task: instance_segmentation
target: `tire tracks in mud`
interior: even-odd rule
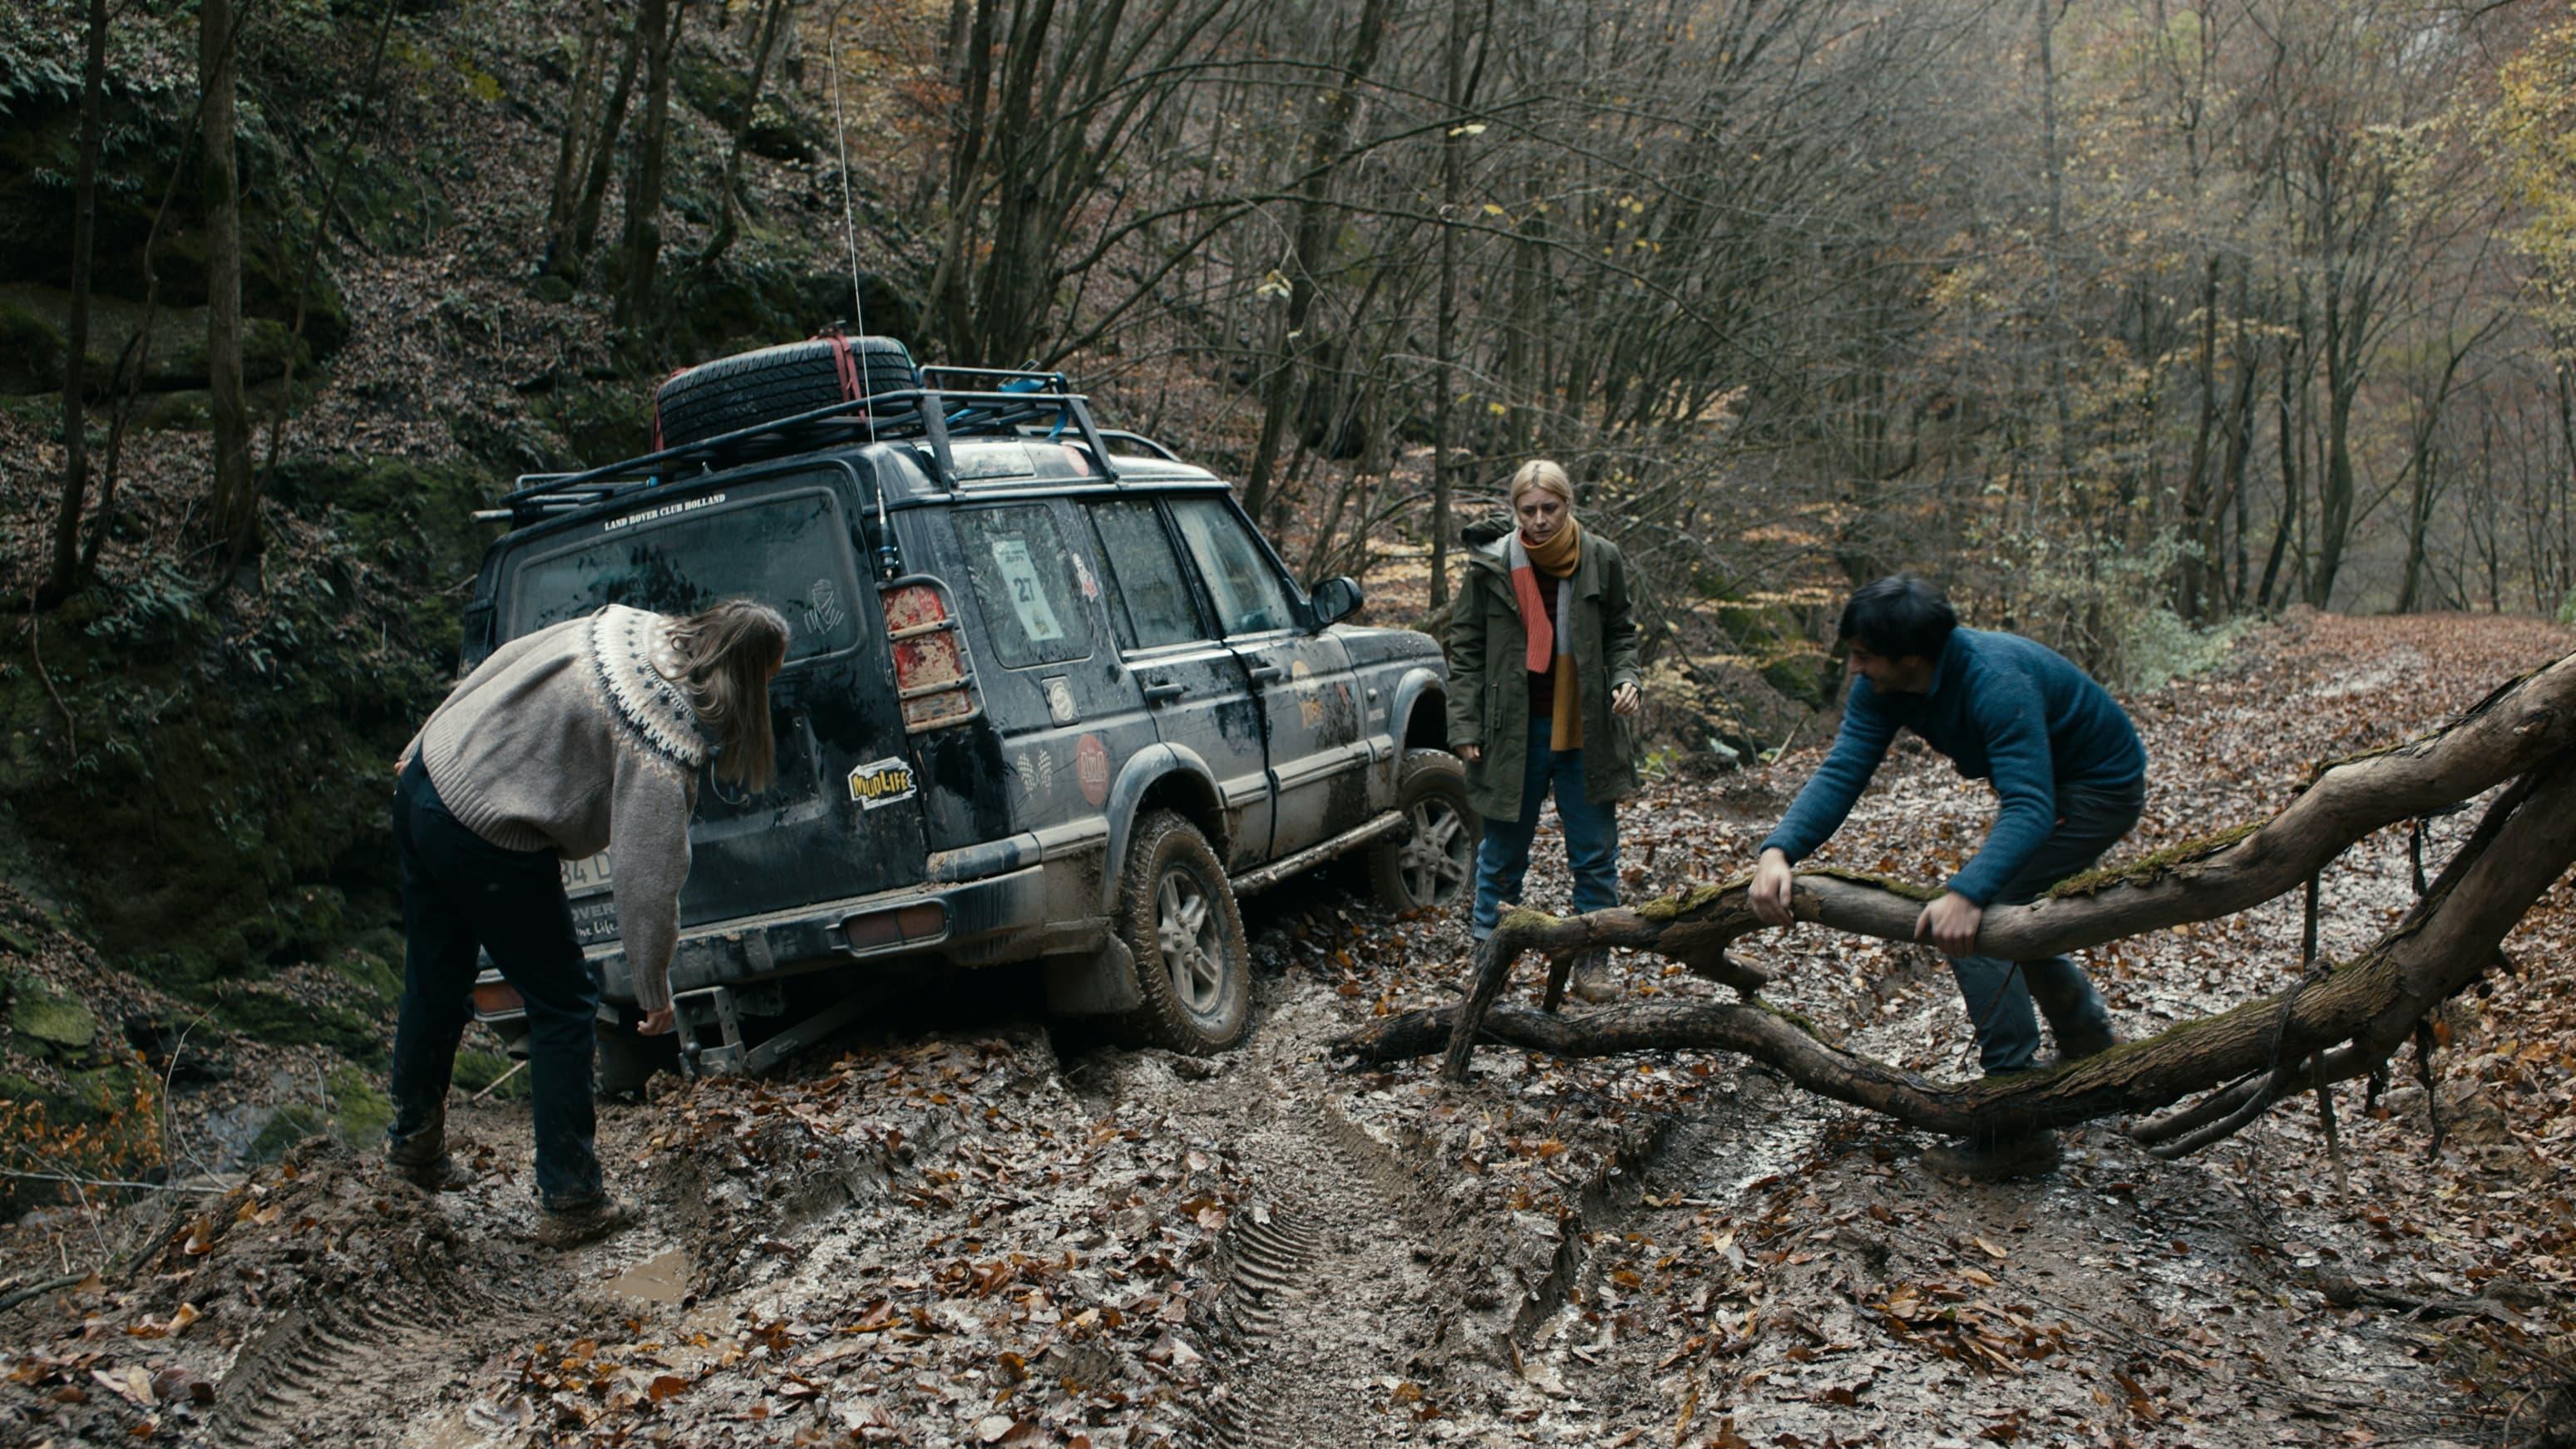
[[[1432,1318],[1429,1255],[1400,1167],[1389,1150],[1370,1140],[1313,1084],[1289,1069],[1315,1043],[1276,1013],[1204,1108],[1234,1118],[1233,1145],[1260,1174],[1255,1192],[1236,1211],[1219,1245],[1220,1286],[1198,1326],[1222,1386],[1191,1411],[1182,1441],[1199,1449],[1306,1449],[1310,1446],[1408,1442],[1411,1415],[1392,1402],[1385,1380],[1404,1381]]]
[[[283,1449],[323,1442],[358,1445],[397,1443],[413,1427],[416,1414],[437,1407],[453,1381],[480,1360],[489,1339],[536,1321],[525,1308],[450,1284],[427,1288],[397,1282],[375,1296],[291,1308],[243,1347],[217,1386],[214,1408],[192,1442],[207,1449]]]

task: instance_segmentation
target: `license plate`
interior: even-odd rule
[[[609,853],[604,852],[581,860],[565,860],[560,863],[563,886],[568,896],[579,897],[610,891],[614,887]]]

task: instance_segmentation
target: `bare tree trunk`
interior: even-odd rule
[[[2221,260],[2214,254],[2207,260],[2201,294],[2202,325],[2198,351],[2199,409],[2192,450],[2187,466],[2180,503],[2182,531],[2189,544],[2180,562],[2177,611],[2187,622],[2200,623],[2209,615],[2213,595],[2224,591],[2208,585],[2209,566],[2220,562],[2220,579],[2225,578],[2217,534],[2222,516],[2211,508],[2210,461],[2218,414],[2218,381],[2215,371]]]
[[[77,545],[80,518],[86,501],[90,475],[85,401],[93,273],[97,176],[103,133],[102,113],[108,9],[106,0],[90,0],[85,41],[73,222],[70,310],[65,354],[63,427],[66,449],[64,480],[54,525],[49,575],[37,595],[38,607],[53,607],[77,592],[82,578]]]
[[[2279,515],[2256,597],[2257,609],[2270,610],[2295,519],[2302,511],[2300,456],[2301,446],[2293,395],[2297,385],[2294,345],[2284,353],[2276,391],[2277,453],[2282,491]],[[2289,591],[2284,582],[2280,593],[2285,602]]]
[[[2359,366],[2363,319],[2346,316],[2342,298],[2330,279],[2325,300],[2324,358],[2326,365],[2327,406],[2324,467],[2319,478],[2319,537],[2304,597],[2314,608],[2328,609],[2349,541],[2356,487],[2350,425],[2360,383]]]
[[[1373,69],[1394,8],[1394,0],[1363,0],[1351,46],[1334,89],[1327,97],[1305,148],[1307,172],[1295,214],[1289,291],[1267,384],[1263,425],[1242,488],[1243,507],[1257,517],[1267,500],[1282,437],[1305,374],[1303,360],[1314,346],[1307,334],[1334,218],[1327,208],[1335,178],[1334,160],[1349,146],[1358,90]]]
[[[566,94],[563,127],[550,186],[546,233],[548,252],[545,270],[552,270],[554,254],[568,243],[570,225],[577,199],[576,186],[585,170],[584,142],[596,133],[591,111],[603,76],[611,21],[606,0],[587,0],[581,51],[573,80]]]
[[[744,113],[733,132],[718,188],[720,213],[717,225],[698,259],[698,266],[709,267],[719,261],[738,236],[742,205],[739,193],[739,176],[746,140],[756,121],[758,105],[777,42],[786,29],[785,18],[790,0],[767,0],[755,41],[755,56]]]
[[[2075,431],[2064,348],[2056,332],[2056,320],[2068,316],[2058,285],[2059,269],[2064,263],[2064,178],[2058,132],[2054,39],[2055,9],[2063,0],[2033,0],[2038,62],[2041,70],[2042,144],[2047,193],[2048,253],[2044,260],[2045,295],[2052,319],[2047,355],[2052,403],[2056,424],[2057,483],[2062,489],[2075,477]]]
[[[212,533],[225,556],[218,586],[257,554],[260,544],[258,503],[251,466],[251,425],[244,396],[240,208],[236,144],[236,61],[234,0],[203,0],[200,13],[200,66],[204,99],[201,123],[208,254],[208,338],[213,456]]]
[[[613,173],[617,138],[621,131],[647,35],[640,19],[629,31],[617,79],[599,120],[595,141],[591,144],[583,186],[562,244],[551,248],[550,271],[569,281],[578,281],[596,241],[607,188]]]
[[[995,0],[975,0],[960,61],[956,105],[950,128],[954,134],[949,171],[947,232],[928,292],[931,306],[937,313],[950,358],[972,359],[975,337],[968,250],[973,233],[974,179],[982,162],[991,89]]]
[[[641,325],[655,310],[655,287],[662,236],[661,212],[667,157],[673,55],[687,12],[687,0],[643,0],[638,23],[648,40],[646,109],[639,148],[625,200],[625,231],[622,252],[624,275],[612,321],[621,328]]]
[[[1436,392],[1434,399],[1434,436],[1430,606],[1436,614],[1449,604],[1449,547],[1454,524],[1454,405],[1459,386],[1457,322],[1461,210],[1464,205],[1464,152],[1469,138],[1467,112],[1482,65],[1482,48],[1472,74],[1466,61],[1471,0],[1452,0],[1444,45],[1444,87],[1448,123],[1442,140],[1439,275],[1435,333]],[[1491,5],[1486,6],[1487,31],[1490,27]]]

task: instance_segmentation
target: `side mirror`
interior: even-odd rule
[[[1329,625],[1349,616],[1361,607],[1363,600],[1361,587],[1356,580],[1347,576],[1337,576],[1321,583],[1313,589],[1312,600],[1318,627]]]

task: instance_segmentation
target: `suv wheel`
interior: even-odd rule
[[[1457,905],[1472,893],[1480,820],[1468,802],[1463,763],[1445,750],[1417,749],[1405,753],[1398,776],[1398,807],[1408,818],[1410,832],[1370,847],[1371,882],[1381,902],[1394,911],[1416,911]]]
[[[1141,818],[1129,847],[1121,879],[1117,928],[1136,961],[1136,985],[1144,1003],[1127,1017],[1125,1034],[1140,1042],[1205,1056],[1240,1043],[1249,1026],[1251,997],[1249,956],[1237,905],[1219,860],[1199,830],[1179,814],[1158,811]]]

